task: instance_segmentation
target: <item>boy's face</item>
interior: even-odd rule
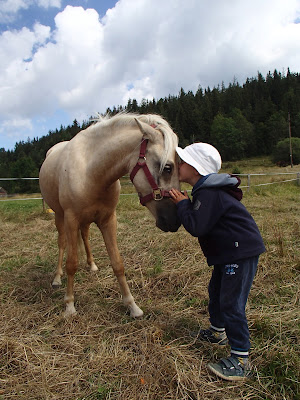
[[[197,182],[200,177],[200,176],[197,170],[189,164],[181,160],[179,164],[179,181],[188,183],[193,186]]]

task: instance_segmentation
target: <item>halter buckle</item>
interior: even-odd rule
[[[153,189],[153,198],[155,201],[159,201],[163,199],[161,188],[156,188],[158,189]]]

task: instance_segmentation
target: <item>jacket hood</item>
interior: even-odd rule
[[[221,174],[213,173],[202,178],[197,182],[192,191],[193,196],[198,190],[206,188],[219,188],[225,191],[235,198],[240,201],[243,197],[243,193],[239,186],[241,182],[238,177],[227,174]]]

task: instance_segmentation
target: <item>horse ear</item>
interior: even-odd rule
[[[136,117],[135,120],[144,138],[154,141],[157,136],[157,133],[155,129],[151,126],[138,120]]]

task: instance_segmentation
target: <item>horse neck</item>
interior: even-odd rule
[[[142,136],[138,129],[129,131],[125,129],[118,131],[117,134],[110,131],[105,132],[101,132],[101,140],[98,141],[96,135],[90,144],[90,149],[89,154],[93,155],[89,163],[94,175],[99,175],[103,181],[103,174],[108,184],[113,183],[121,177],[129,173],[138,160],[139,150]]]

